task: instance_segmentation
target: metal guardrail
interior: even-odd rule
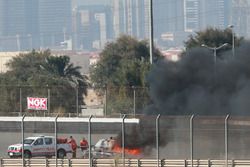
[[[227,164],[225,160],[193,160],[193,164],[191,160],[185,160],[167,159],[163,159],[159,160],[159,163],[157,163],[157,159],[125,159],[125,162],[121,159],[93,159],[92,162],[92,166],[95,167],[124,167],[122,166],[129,167],[158,167],[158,164],[159,164],[159,167],[228,167],[249,167],[250,165],[250,160],[230,160],[229,159]],[[57,167],[90,167],[88,159],[57,159]],[[24,164],[25,167],[55,167],[56,163],[55,159],[25,159]],[[0,162],[0,167],[22,167],[22,159],[1,159]]]

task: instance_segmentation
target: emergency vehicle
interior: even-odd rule
[[[25,139],[24,140],[24,157],[27,158],[35,157],[40,156],[51,157],[55,155],[55,138],[52,136],[39,136],[35,137],[29,137]],[[64,155],[65,157],[67,153],[71,153],[72,151],[71,145],[67,143],[67,138],[60,138],[58,139],[57,140],[57,157],[60,158],[64,158]],[[18,144],[10,145],[8,148],[8,156],[11,158],[17,157],[21,157],[22,155],[22,143]]]

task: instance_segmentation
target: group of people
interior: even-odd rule
[[[83,158],[85,154],[89,147],[88,141],[87,141],[84,136],[80,141],[79,145],[77,145],[77,143],[75,139],[71,136],[70,137],[68,141],[69,145],[70,144],[72,148],[72,158],[76,158],[76,154],[77,148],[80,148],[82,152],[83,156]],[[103,149],[99,151],[112,151],[115,144],[115,139],[112,137],[111,137],[108,139],[103,140],[103,141],[100,146],[100,149]]]
[[[76,142],[76,140],[72,137],[74,136],[70,136],[68,143],[71,145],[72,151],[72,158],[76,158],[76,154],[77,148],[80,148],[83,154],[83,156],[86,152],[89,146],[88,147],[88,142],[84,137],[80,140],[79,147]]]

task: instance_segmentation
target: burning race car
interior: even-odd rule
[[[98,158],[114,158],[112,157],[117,156],[121,155],[122,151],[122,147],[119,146],[113,138],[109,138],[111,139],[100,139],[92,148],[91,153],[93,157]],[[141,154],[141,150],[138,148],[130,149],[132,148],[125,148],[124,151],[126,155],[133,156],[137,156]],[[86,158],[88,158],[89,154],[89,151],[87,150],[84,155],[83,157]]]

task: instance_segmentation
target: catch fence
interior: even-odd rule
[[[108,116],[120,114],[141,114],[144,108],[150,103],[150,99],[148,93],[148,87],[110,87],[102,88],[82,87],[76,86],[74,87],[62,85],[52,86],[46,85],[42,87],[34,86],[20,86],[0,85],[0,116],[19,116],[25,113],[28,114],[50,116],[54,113],[58,113],[66,115],[72,115],[76,116],[89,115],[89,113],[96,114],[100,116]],[[27,103],[27,97],[43,98],[47,98],[47,110],[33,110],[28,108]],[[85,90],[87,91],[87,95],[84,94]]]
[[[250,152],[250,117],[222,116],[155,116],[142,116],[134,118],[124,115],[125,116],[114,118],[86,117],[72,117],[68,118],[62,117],[34,117],[26,116],[20,117],[0,117],[0,129],[1,133],[0,148],[1,157],[7,157],[6,149],[9,145],[18,143],[26,137],[44,135],[67,138],[72,135],[76,139],[77,143],[81,140],[83,136],[89,141],[89,146],[93,146],[101,139],[107,139],[112,136],[117,140],[117,145],[121,147],[117,154],[119,159],[158,159],[160,160],[171,159],[193,159],[193,164],[197,160],[212,159],[217,159],[230,164],[232,159],[240,160],[249,158]],[[125,151],[131,148],[138,148],[140,152],[135,154]],[[79,148],[77,154],[77,159],[82,156]],[[88,159],[99,158],[90,154]],[[72,155],[68,154],[67,158]],[[111,158],[117,158],[113,156]]]

